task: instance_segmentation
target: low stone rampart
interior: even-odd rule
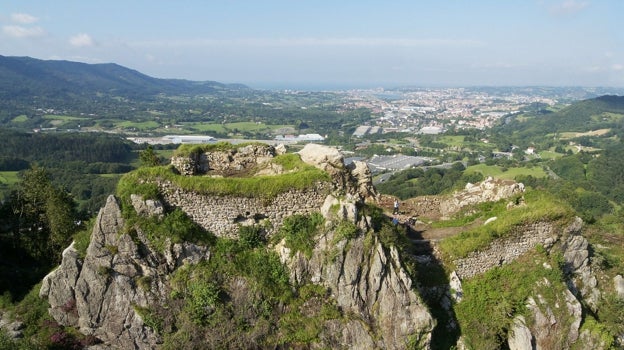
[[[472,252],[465,258],[458,259],[454,261],[457,275],[462,279],[481,274],[493,268],[513,261],[523,254],[535,248],[538,244],[549,245],[557,239],[556,227],[554,223],[548,222],[538,222],[536,223],[522,226],[515,229],[510,233],[508,237],[494,240],[486,249],[479,251]]]
[[[218,195],[220,196],[206,195],[184,190],[171,183],[159,183],[165,205],[182,209],[190,218],[205,229],[218,236],[232,238],[237,237],[239,225],[249,225],[260,223],[268,218],[272,227],[267,230],[268,235],[274,233],[282,224],[284,219],[294,214],[308,214],[319,211],[331,189],[331,183],[325,182],[318,182],[315,186],[302,190],[292,190],[282,193],[271,199],[263,198],[253,198]]]

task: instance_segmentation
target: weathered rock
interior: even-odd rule
[[[549,303],[542,295],[537,294],[537,302],[533,297],[529,297],[527,303],[527,308],[531,313],[533,317],[533,322],[530,328],[535,341],[535,349],[541,349],[568,348],[579,338],[579,329],[582,318],[582,308],[580,303],[568,289],[565,289],[562,302],[564,304],[565,309],[561,310],[560,300],[549,301],[555,304]]]
[[[566,263],[567,272],[571,272],[577,270],[581,267],[587,264],[589,254],[588,249],[588,242],[584,237],[580,236],[572,236],[564,245],[564,256]]]
[[[275,154],[278,155],[286,154],[287,153],[287,149],[285,145],[284,144],[280,144],[276,146],[275,147]]]
[[[378,194],[375,188],[372,184],[372,175],[369,168],[365,162],[358,161],[354,161],[350,167],[348,167],[351,171],[352,176],[355,180],[355,191],[361,198],[366,199],[375,199],[378,195]]]
[[[564,271],[571,276],[570,287],[575,294],[580,295],[593,310],[596,311],[601,297],[601,293],[597,286],[597,279],[592,269],[589,259],[589,243],[581,234],[583,220],[577,217],[566,229],[566,235],[563,240],[561,248],[563,251],[565,262]]]
[[[463,290],[460,278],[459,277],[455,271],[452,271],[449,277],[449,281],[450,293],[451,297],[454,301],[458,303],[462,301],[463,295]]]
[[[331,172],[345,167],[344,162],[344,158],[340,152],[335,148],[317,144],[309,143],[302,150],[298,152],[303,161],[325,171]]]
[[[164,214],[164,208],[161,202],[156,200],[149,199],[145,200],[140,196],[135,194],[131,194],[131,202],[134,208],[138,215],[149,216],[153,216],[162,217]]]
[[[162,304],[165,299],[167,289],[165,280],[168,273],[181,264],[200,261],[206,254],[206,249],[187,244],[170,247],[169,259],[162,258],[160,254],[150,250],[145,236],[138,231],[137,242],[127,234],[122,234],[124,223],[118,203],[113,196],[109,196],[104,208],[100,210],[93,229],[89,246],[84,261],[72,245],[64,251],[61,266],[44,278],[39,295],[47,298],[50,305],[50,314],[59,324],[76,327],[84,334],[93,335],[114,348],[154,348],[160,341],[158,335],[150,328],[146,326],[135,308],[140,307],[148,308],[152,305]]]
[[[624,278],[620,275],[616,275],[613,279],[615,291],[620,299],[624,299]]]
[[[175,169],[183,175],[194,175],[205,174],[209,172],[226,175],[245,172],[259,165],[266,163],[278,153],[274,147],[266,144],[254,144],[241,147],[224,150],[217,150],[201,153],[191,153],[190,155],[182,157],[172,157],[171,163]]]
[[[525,189],[523,184],[510,181],[496,180],[490,177],[478,184],[467,184],[464,190],[457,192],[440,202],[439,210],[442,217],[449,217],[466,207],[484,202],[495,201],[505,198],[509,198],[515,195],[523,193]]]
[[[6,317],[7,316],[0,311],[0,332],[4,333],[11,339],[19,339],[23,337],[23,330],[25,326],[23,322],[15,320],[12,320]]]
[[[520,315],[514,318],[512,328],[509,333],[508,344],[510,350],[527,350],[534,349],[533,338],[529,329],[526,324],[524,317]]]
[[[345,240],[335,243],[332,232],[319,240],[309,260],[298,252],[292,256],[290,251],[282,245],[275,247],[278,253],[291,272],[291,280],[297,284],[309,281],[322,285],[329,289],[338,306],[347,314],[357,315],[368,322],[367,329],[376,333],[372,336],[378,340],[374,348],[401,349],[406,347],[405,339],[411,336],[420,335],[423,344],[429,344],[434,322],[422,300],[412,288],[412,281],[401,266],[397,250],[393,247],[386,251],[375,237],[369,247],[365,242],[365,237],[361,236],[348,242]],[[331,263],[327,261],[326,255],[336,256]]]

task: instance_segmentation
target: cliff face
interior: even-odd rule
[[[61,266],[44,278],[39,296],[46,298],[50,305],[50,314],[61,324],[77,327],[84,334],[93,335],[105,343],[119,348],[130,349],[151,348],[160,341],[152,328],[146,326],[144,320],[136,310],[166,301],[167,285],[167,275],[185,263],[196,263],[209,257],[208,248],[187,243],[179,244],[168,244],[164,255],[151,250],[143,232],[138,232],[135,238],[124,232],[124,222],[119,205],[115,197],[110,196],[98,215],[92,232],[91,239],[84,258],[80,257],[73,244],[64,251]]]
[[[347,328],[337,343],[340,347],[357,348],[404,349],[409,342],[427,347],[431,340],[431,333],[435,323],[426,306],[416,291],[414,283],[404,269],[396,247],[384,248],[376,236],[362,236],[349,240],[344,239],[336,243],[335,232],[330,232],[319,240],[310,258],[306,258],[300,251],[293,255],[290,250],[282,245],[276,247],[282,260],[289,268],[293,284],[300,284],[310,281],[328,288],[340,307],[348,314],[357,315],[354,319],[355,325]],[[356,338],[357,343],[348,343]]]

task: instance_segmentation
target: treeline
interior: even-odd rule
[[[520,177],[516,179],[534,187],[549,191],[569,202],[586,222],[593,222],[606,215],[617,214],[624,199],[624,144],[596,154],[582,153],[566,156],[548,163],[548,166],[560,179],[538,179],[531,177]]]
[[[132,157],[132,147],[130,143],[119,136],[103,134],[71,133],[25,133],[8,130],[0,130],[0,146],[4,157],[9,156],[13,159],[21,159],[31,162],[53,162],[82,161],[91,163],[98,162],[116,162],[121,163],[130,161]]]
[[[425,170],[421,168],[414,168],[402,171],[395,174],[386,181],[375,186],[381,193],[393,195],[403,199],[426,195],[438,195],[455,189],[462,188],[468,183],[475,183],[483,180],[483,175],[479,173],[464,174],[465,168],[462,163],[458,162],[453,164],[451,168],[447,168],[432,167]]]
[[[624,135],[624,96],[603,96],[594,99],[586,100],[575,103],[557,112],[553,112],[544,109],[536,110],[528,109],[518,117],[511,117],[505,118],[495,127],[487,131],[487,137],[491,144],[495,144],[500,151],[507,151],[514,145],[524,149],[529,146],[534,146],[540,150],[549,149],[555,147],[564,148],[572,141],[587,147],[595,147],[605,149],[617,146]],[[609,129],[608,133],[599,137],[591,137],[585,136],[569,139],[562,139],[558,136],[563,132],[585,132],[599,129]]]
[[[128,172],[134,168],[130,163],[137,159],[136,150],[142,147],[114,135],[90,133],[25,133],[8,130],[0,130],[0,171],[26,171],[32,167],[39,167],[46,168],[52,183],[56,186],[70,193],[72,197],[78,204],[77,211],[86,216],[94,214],[102,205],[109,194],[113,193],[118,179],[124,173]],[[9,193],[4,189],[4,198]]]
[[[10,298],[20,298],[52,268],[60,262],[60,253],[70,243],[72,235],[82,227],[75,203],[67,192],[53,184],[49,173],[44,168],[34,168],[24,172],[22,179],[16,186],[7,199],[0,204],[0,294],[9,293]]]

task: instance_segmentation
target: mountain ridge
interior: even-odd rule
[[[115,95],[138,96],[163,94],[170,95],[200,94],[211,93],[220,90],[243,90],[251,88],[241,84],[226,84],[213,81],[195,81],[180,79],[164,79],[151,77],[136,70],[113,63],[92,64],[61,60],[42,60],[29,57],[0,56],[0,97],[9,98],[24,97],[23,95],[50,97],[77,96],[86,96],[106,93]]]

